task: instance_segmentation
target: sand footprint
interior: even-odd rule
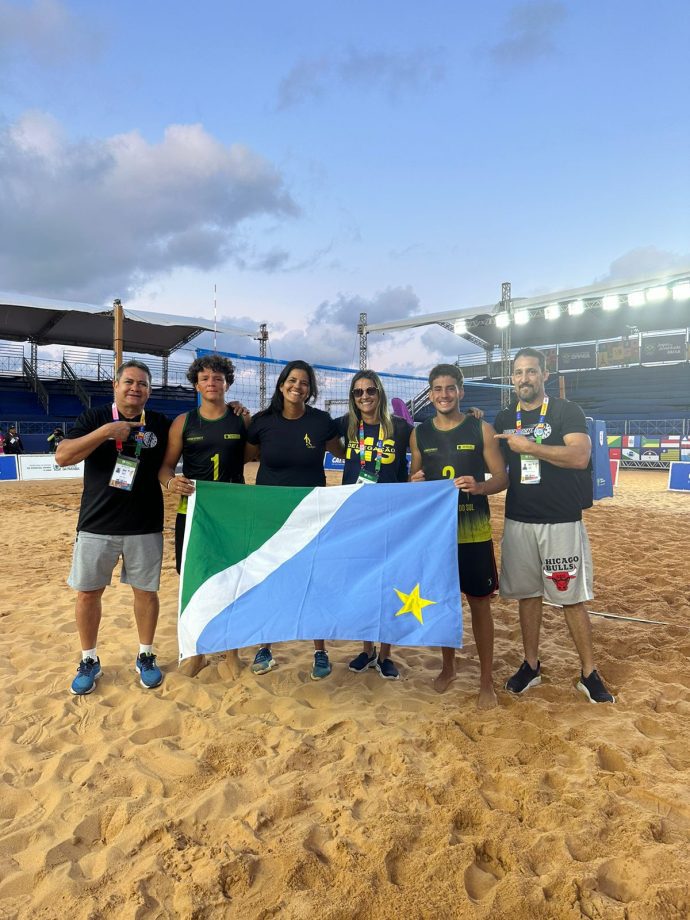
[[[645,892],[648,880],[648,872],[644,865],[637,860],[616,857],[605,862],[599,867],[597,876],[599,890],[609,897],[625,904],[642,896]]]
[[[673,734],[657,721],[647,717],[643,716],[633,723],[637,730],[646,737],[655,740],[670,740]]]
[[[475,901],[479,901],[487,897],[495,886],[505,875],[505,869],[499,859],[494,845],[488,841],[475,850],[475,860],[466,869],[464,875],[465,888],[469,897]]]
[[[601,745],[597,752],[599,765],[602,770],[610,772],[629,772],[629,767],[625,759],[619,751],[608,745]]]
[[[253,884],[260,866],[260,860],[253,852],[240,852],[230,861],[222,865],[219,870],[219,884],[225,896],[230,898],[248,890]]]

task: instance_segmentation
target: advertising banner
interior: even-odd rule
[[[596,368],[597,355],[595,343],[587,345],[563,346],[559,347],[558,367],[559,371],[564,371],[590,369]]]
[[[686,360],[686,336],[684,332],[672,335],[648,336],[642,336],[641,363],[676,362]]]
[[[618,477],[620,462],[618,459],[610,459],[610,471],[612,483],[612,487],[616,487],[618,483]]]
[[[681,491],[690,492],[690,462],[671,462],[669,470],[668,490],[675,491]]]
[[[18,471],[17,456],[13,455],[4,455],[0,455],[0,482],[17,481],[19,477]]]
[[[21,479],[27,481],[57,479],[70,479],[83,477],[83,461],[78,464],[62,467],[58,466],[55,462],[54,455],[47,454],[45,455],[20,455],[19,460],[19,474]]]
[[[324,468],[327,470],[338,470],[342,471],[346,462],[342,459],[334,457],[330,452],[326,452],[324,459]]]
[[[588,419],[587,421],[592,447],[592,460],[593,496],[595,500],[613,496],[613,487],[605,421]]]
[[[598,368],[635,364],[639,363],[640,358],[639,343],[637,337],[633,338],[622,338],[614,342],[600,343],[597,350],[598,353],[597,364]]]
[[[554,347],[541,349],[545,355],[546,369],[550,372],[556,372],[558,368],[558,350]]]

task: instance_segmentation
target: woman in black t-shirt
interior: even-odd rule
[[[254,416],[247,433],[247,443],[259,447],[260,463],[256,481],[257,485],[292,486],[326,486],[323,465],[325,450],[341,454],[337,425],[328,413],[308,405],[316,400],[318,391],[314,369],[304,361],[296,360],[287,364],[278,378],[270,407]],[[314,662],[310,675],[313,680],[323,679],[332,672],[324,640],[314,640]],[[251,669],[256,674],[266,673],[275,666],[270,645],[260,647]]]
[[[355,375],[350,384],[348,413],[338,421],[341,436],[345,438],[346,448],[345,467],[343,473],[343,484],[408,482],[407,452],[412,428],[404,419],[390,415],[386,393],[379,376],[371,370],[362,370]],[[349,663],[350,671],[361,673],[373,666],[384,679],[397,680],[400,675],[390,656],[391,645],[383,642],[378,657],[373,642],[364,642],[362,652]]]

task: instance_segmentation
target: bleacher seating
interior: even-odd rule
[[[2,377],[0,379],[0,419],[10,419],[29,418],[45,416],[44,410],[37,396],[28,386],[23,376],[13,377]]]
[[[578,403],[588,416],[606,421],[611,432],[627,433],[629,424],[638,420],[684,420],[682,431],[675,424],[672,433],[684,433],[690,426],[690,362],[676,364],[581,371],[562,374],[567,398]],[[72,391],[71,382],[58,378],[41,378],[49,396],[49,409],[47,413],[23,376],[0,376],[0,424],[6,430],[9,424],[18,424],[27,450],[38,452],[45,450],[45,440],[56,425],[68,430],[85,407]],[[196,406],[196,395],[190,386],[155,387],[146,406],[171,418]],[[475,406],[483,410],[487,421],[493,422],[501,404],[502,389],[477,386],[478,381],[466,381],[463,407]],[[112,400],[112,383],[108,380],[80,379],[80,383],[91,398],[92,407],[106,404]],[[559,374],[553,373],[547,382],[547,394],[559,395]],[[419,422],[433,414],[433,407],[427,406],[416,414],[415,421]],[[497,384],[498,380],[486,379],[480,382]]]
[[[610,419],[690,418],[690,363],[684,363],[653,366],[636,366],[618,369],[606,369],[565,373],[566,397],[578,403],[588,416],[605,420]]]

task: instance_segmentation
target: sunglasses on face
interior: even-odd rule
[[[366,388],[354,388],[352,391],[352,395],[357,399],[362,397],[365,395],[371,397],[375,396],[378,392],[377,387],[368,387]]]

